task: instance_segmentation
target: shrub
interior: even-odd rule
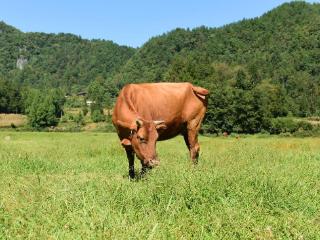
[[[312,131],[313,129],[313,125],[310,123],[306,121],[299,121],[298,124],[298,128],[303,130],[306,131]]]
[[[97,110],[93,110],[93,112],[91,114],[91,118],[93,122],[101,122],[105,120],[105,117],[101,111],[102,110],[95,109]]]
[[[84,123],[84,117],[82,113],[83,112],[79,112],[79,114],[74,116],[74,120],[77,124],[78,126],[83,125],[84,125],[85,121]]]
[[[74,108],[78,108],[83,106],[84,102],[83,98],[76,96],[69,96],[71,97],[67,97],[66,100],[65,106],[67,107]]]
[[[58,122],[58,118],[62,116],[63,112],[62,108],[64,103],[64,97],[60,90],[52,90],[47,92],[43,92],[36,90],[32,90],[34,91],[30,91],[25,103],[26,105],[26,112],[28,117],[29,123],[32,128],[38,129],[50,126],[56,126]]]
[[[290,137],[293,135],[289,132],[282,132],[284,133],[280,133],[279,136],[282,137]]]
[[[270,127],[269,132],[272,134],[288,133],[292,133],[298,130],[299,127],[298,122],[290,118],[273,118],[270,123]]]
[[[82,109],[83,115],[86,116],[88,112],[88,107],[87,106],[83,106]]]
[[[66,123],[68,120],[68,115],[64,114],[66,115],[63,115],[60,119],[61,124],[62,123]]]
[[[272,134],[291,133],[307,131],[313,131],[314,128],[312,124],[306,121],[300,120],[295,120],[291,118],[274,118],[276,119],[272,119],[270,123],[270,127],[269,132]]]
[[[29,122],[30,126],[37,129],[49,126],[56,126],[58,122],[55,113],[55,108],[54,104],[49,100],[51,99],[40,94],[37,94],[33,96],[33,100],[31,104],[27,109]]]

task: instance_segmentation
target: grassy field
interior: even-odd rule
[[[0,132],[0,239],[169,239],[320,239],[320,138],[307,138],[303,139],[270,137],[266,138],[251,137],[237,139],[200,137],[202,151],[198,167],[191,166],[182,138],[178,138],[157,144],[162,164],[139,181],[129,181],[127,173],[127,160],[115,134],[95,133],[28,133]]]

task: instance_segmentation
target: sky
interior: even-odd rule
[[[125,45],[135,47],[139,47],[153,36],[161,35],[178,27],[187,28],[192,28],[200,26],[219,27],[229,23],[247,18],[257,17],[287,1],[279,0],[222,0],[220,1],[210,0],[112,0],[21,0],[0,0],[0,19],[6,23],[15,27],[24,32],[67,33],[72,33],[87,39],[102,39],[111,40],[121,45]],[[320,2],[319,0],[311,2]]]

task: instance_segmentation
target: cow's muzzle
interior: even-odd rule
[[[145,164],[148,168],[152,168],[158,166],[160,163],[159,159],[155,158],[156,159],[151,159],[146,161]]]

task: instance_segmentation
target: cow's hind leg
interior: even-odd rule
[[[127,155],[129,166],[129,176],[132,180],[135,176],[134,165],[134,152],[132,148],[125,148],[126,153]]]
[[[204,116],[205,110],[204,108],[203,112],[194,119],[188,122],[187,124],[185,133],[184,134],[183,133],[185,142],[189,150],[191,159],[195,165],[196,163],[197,165],[200,150],[200,146],[198,142],[198,133]]]
[[[188,129],[187,133],[184,134],[184,139],[186,144],[188,148],[190,153],[190,157],[194,164],[197,164],[198,162],[199,153],[200,149],[200,146],[198,142],[198,130],[190,130]]]

